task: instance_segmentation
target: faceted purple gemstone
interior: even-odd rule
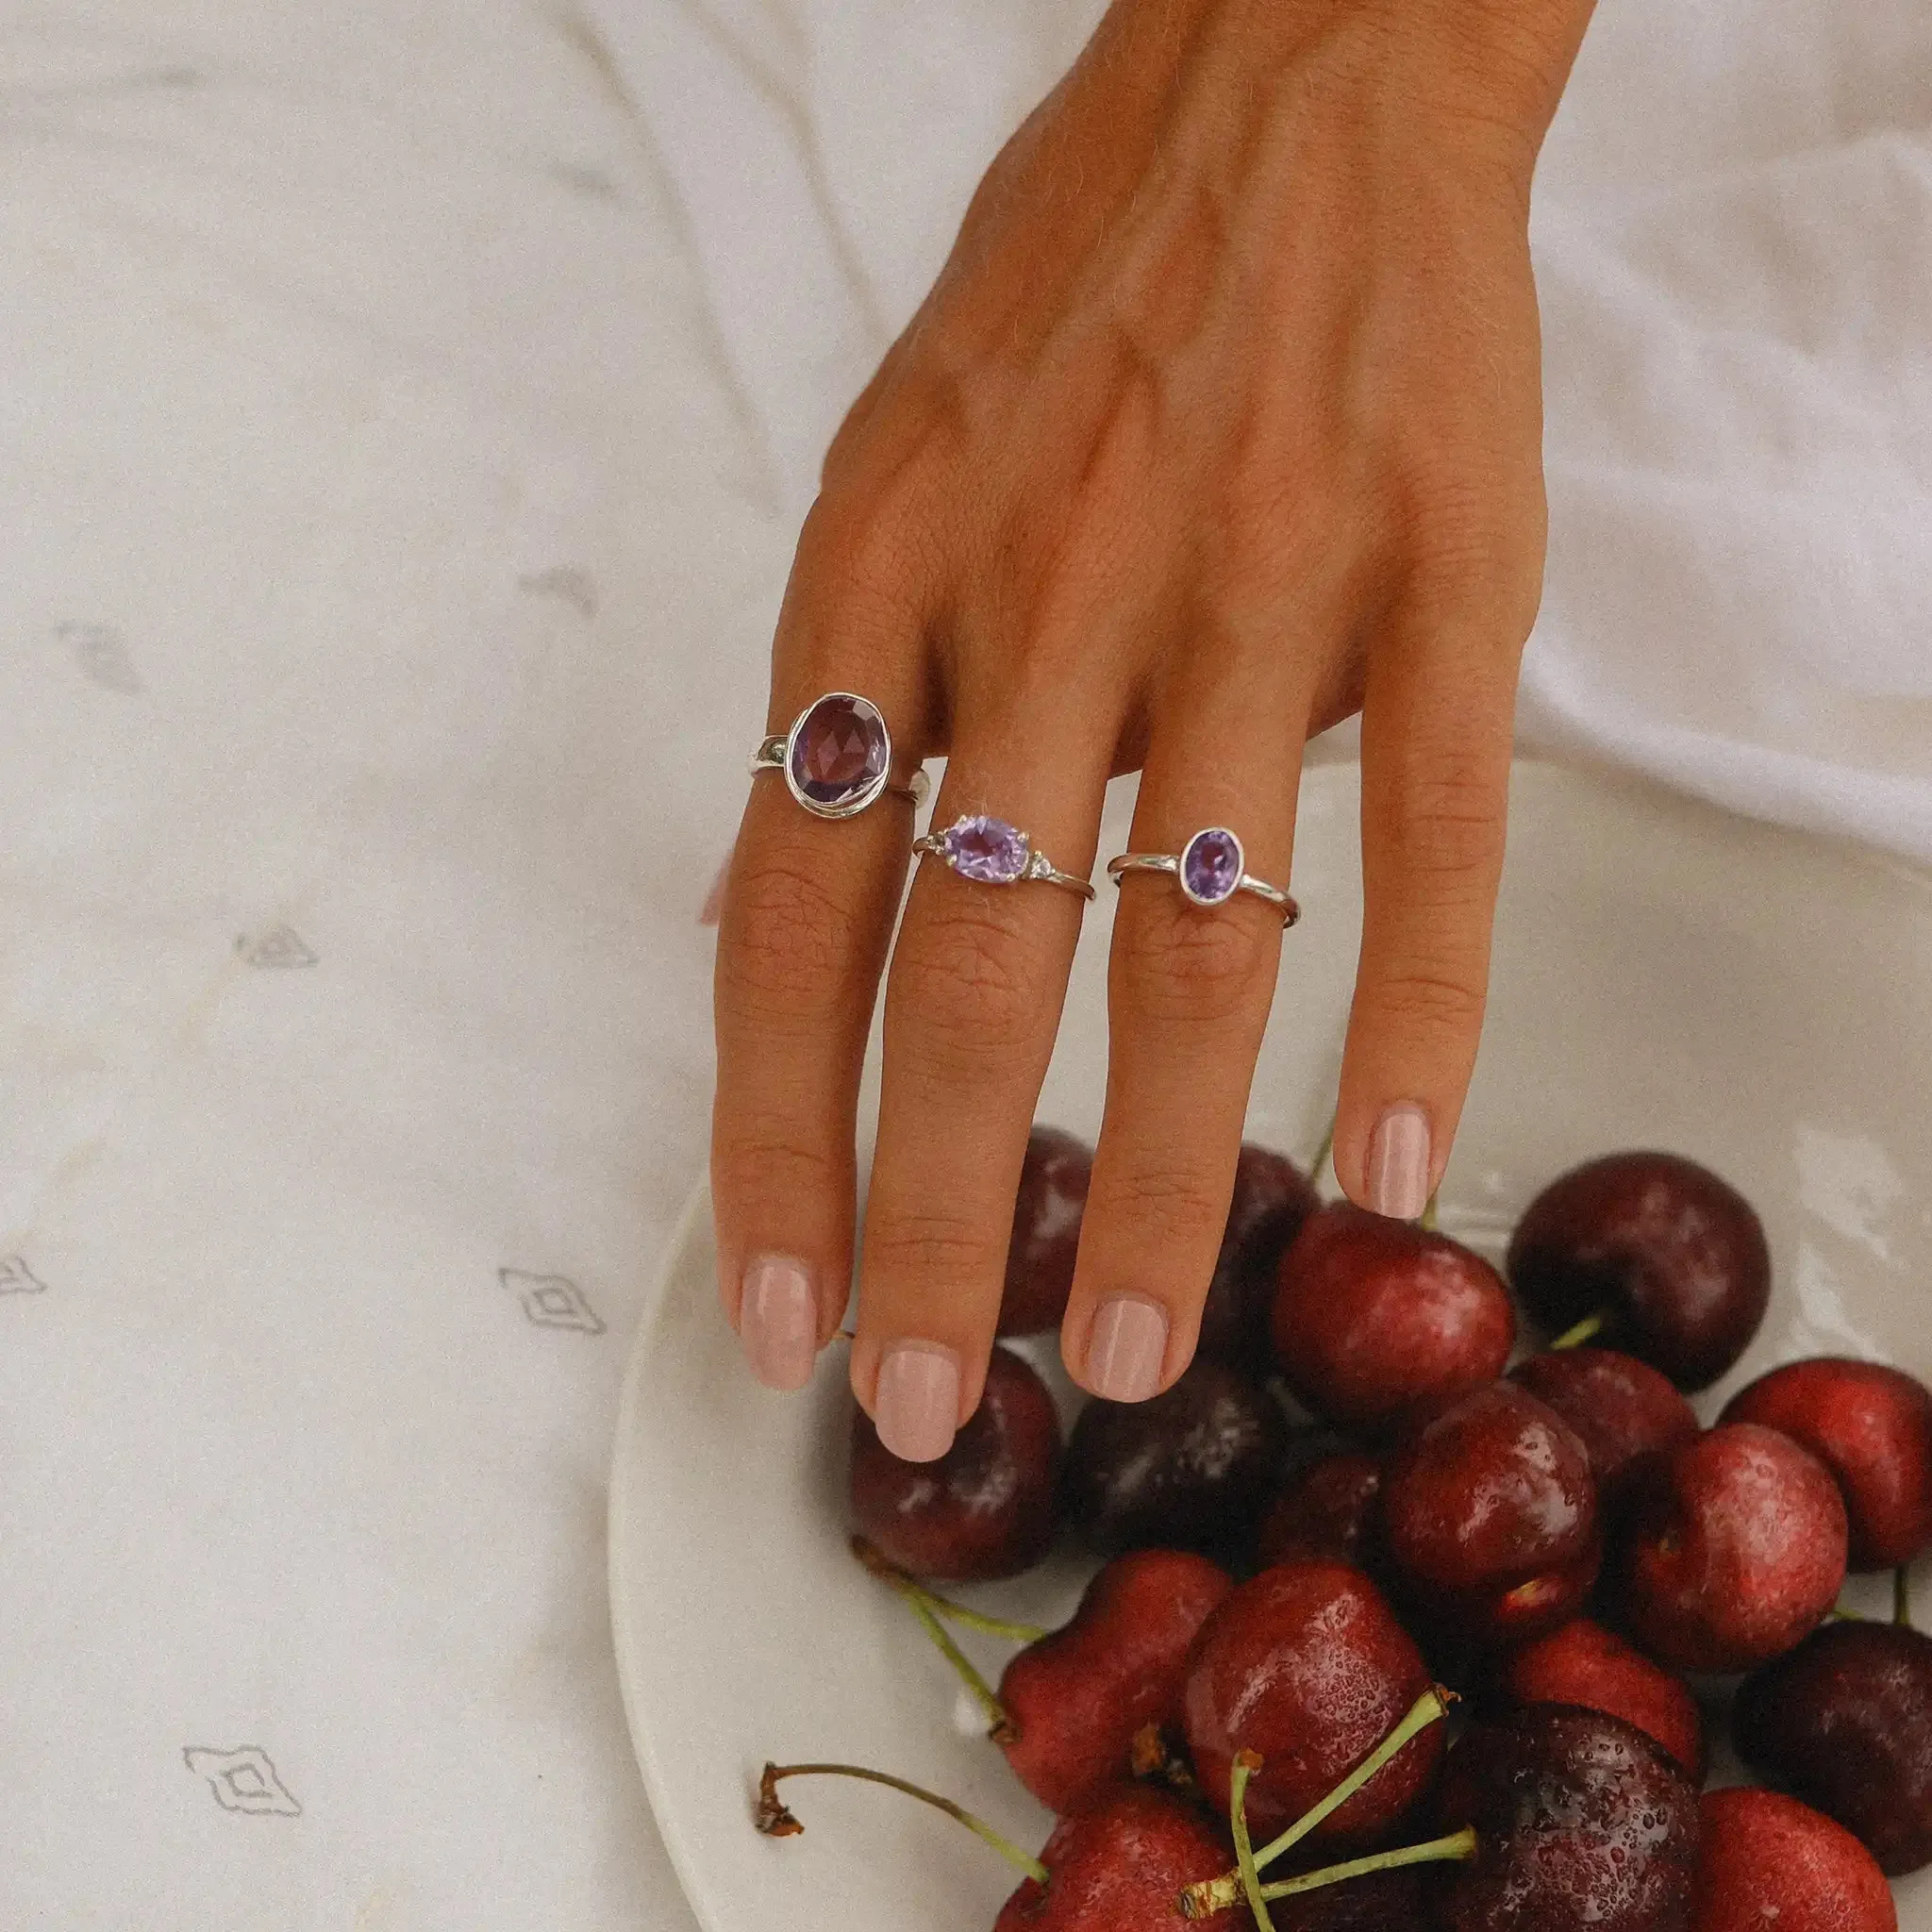
[[[879,711],[864,698],[834,693],[818,699],[806,713],[793,735],[790,757],[790,774],[798,791],[812,805],[832,809],[853,805],[884,777],[890,754],[887,731]]]
[[[1208,828],[1196,833],[1188,842],[1181,856],[1181,877],[1191,896],[1206,904],[1218,904],[1228,898],[1238,888],[1242,870],[1242,854],[1235,834],[1224,828]]]
[[[1029,841],[1018,828],[993,816],[980,815],[961,818],[941,834],[944,854],[949,863],[962,875],[983,883],[1005,884],[1018,880],[1030,858]]]

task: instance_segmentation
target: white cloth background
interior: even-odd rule
[[[8,1924],[307,1928],[689,1927],[631,1768],[608,1652],[601,1568],[604,1468],[623,1350],[658,1245],[703,1158],[709,942],[691,920],[735,815],[789,544],[825,435],[935,266],[984,159],[1079,44],[1088,0],[74,0],[0,8],[0,1919]],[[1727,802],[1932,858],[1932,20],[1917,0],[1607,0],[1547,156],[1537,228],[1549,341],[1553,559],[1524,707],[1531,743],[1635,764]]]

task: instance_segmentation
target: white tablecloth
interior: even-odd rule
[[[984,158],[1079,43],[1086,0],[73,0],[0,13],[0,1921],[142,1928],[689,1928],[630,1762],[608,1648],[602,1566],[604,1470],[621,1360],[658,1248],[703,1158],[709,942],[692,918],[734,820],[789,544],[827,429],[931,272]],[[1538,236],[1550,338],[1552,587],[1525,683],[1530,741],[1641,766],[1731,802],[1932,857],[1932,22],[1917,0],[1608,1],[1549,153]]]

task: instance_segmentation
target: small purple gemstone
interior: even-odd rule
[[[1009,884],[1020,878],[1031,856],[1026,834],[997,817],[979,815],[960,819],[941,834],[944,855],[951,865],[963,876],[988,884]]]
[[[1236,836],[1225,828],[1208,828],[1195,834],[1188,842],[1181,857],[1181,877],[1191,896],[1206,904],[1218,904],[1227,899],[1237,890],[1242,872],[1242,854]]]
[[[790,759],[791,775],[799,792],[814,805],[834,809],[853,804],[884,777],[889,757],[889,742],[883,718],[867,700],[845,694],[832,694],[820,698],[806,713],[793,737]]]

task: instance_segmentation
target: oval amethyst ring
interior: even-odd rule
[[[1284,928],[1294,926],[1300,916],[1299,905],[1291,894],[1247,873],[1242,844],[1237,835],[1225,827],[1209,827],[1197,832],[1189,840],[1180,854],[1125,853],[1109,861],[1108,871],[1117,886],[1124,874],[1137,871],[1160,873],[1174,876],[1187,898],[1198,907],[1214,908],[1225,903],[1238,892],[1248,892],[1281,910]]]
[[[835,820],[856,816],[887,791],[918,807],[924,803],[929,784],[922,769],[905,786],[891,783],[891,743],[882,714],[873,702],[851,692],[836,691],[822,695],[802,712],[787,733],[765,738],[748,762],[751,774],[780,771],[794,799],[813,815]]]
[[[962,816],[941,831],[930,831],[912,841],[914,854],[939,857],[958,874],[980,883],[1005,885],[1031,881],[1043,882],[1076,891],[1090,902],[1097,895],[1090,881],[1058,870],[1043,854],[1033,849],[1029,835],[1008,823],[987,814]]]

